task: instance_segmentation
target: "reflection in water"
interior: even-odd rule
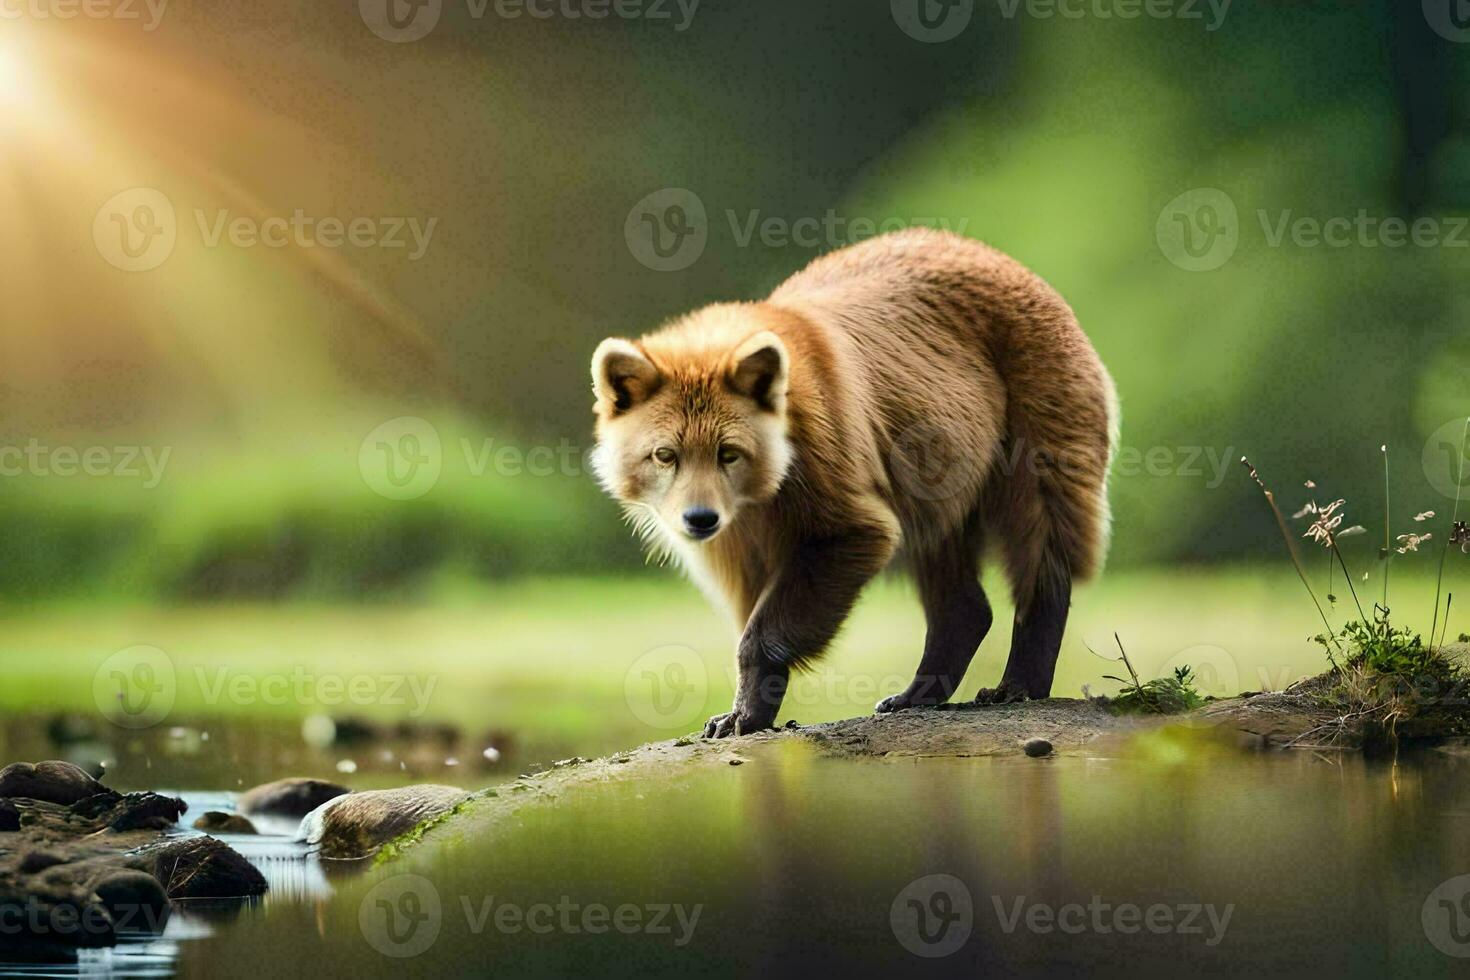
[[[408,858],[345,884],[326,906],[281,906],[184,949],[181,965],[192,976],[251,955],[273,976],[301,976],[323,959],[352,974],[382,970],[393,942],[410,941],[413,923],[376,924],[368,891],[386,879],[413,874],[432,939],[409,963],[421,975],[563,976],[589,972],[620,975],[905,975],[913,971],[971,977],[1026,975],[1176,976],[1196,973],[1358,977],[1459,975],[1464,962],[1445,955],[1430,937],[1441,907],[1425,905],[1433,889],[1470,869],[1470,765],[1440,753],[1391,765],[1332,755],[1241,753],[1189,729],[1153,735],[1096,757],[831,760],[795,743],[742,749],[746,764],[640,783],[590,785],[543,806],[411,852]],[[678,933],[585,929],[580,910],[624,906],[699,909],[698,926],[682,946]],[[542,932],[483,912],[539,906],[570,909]],[[946,936],[955,941],[947,957],[924,959],[910,950]],[[942,874],[959,887],[938,895],[925,880]]]
[[[1438,752],[1389,764],[1328,754],[1243,754],[1203,732],[1181,729],[1145,735],[1128,743],[1049,758],[829,759],[796,742],[742,747],[746,765],[670,774],[660,780],[589,785],[491,824],[440,835],[399,862],[328,881],[321,866],[283,838],[231,838],[272,880],[268,898],[221,917],[186,908],[158,942],[91,955],[64,976],[151,976],[175,966],[183,976],[266,976],[373,975],[404,964],[424,976],[689,975],[904,975],[916,971],[969,977],[1091,974],[1132,978],[1196,973],[1358,977],[1459,975],[1464,962],[1441,952],[1470,922],[1439,921],[1458,907],[1430,894],[1470,868],[1470,762]],[[642,909],[637,929],[596,928],[596,910]],[[198,806],[225,809],[223,796],[195,795]],[[657,908],[666,909],[667,931],[650,926]],[[388,924],[374,918],[397,911],[413,913]],[[383,898],[411,894],[412,908]]]
[[[96,774],[105,769],[105,783],[118,791],[157,790],[159,781],[198,788],[238,791],[288,775],[347,782],[356,789],[383,788],[427,781],[478,788],[515,775],[524,762],[506,733],[466,733],[449,725],[413,722],[376,724],[361,719],[314,717],[303,720],[222,718],[170,719],[172,723],[131,731],[82,714],[59,714],[0,718],[0,761],[56,759],[66,760]],[[493,758],[484,754],[488,744],[500,746]]]

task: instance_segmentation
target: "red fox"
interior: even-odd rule
[[[978,576],[986,541],[994,538],[1005,561],[1016,607],[1012,646],[999,687],[981,691],[977,701],[992,702],[1049,697],[1075,581],[1096,575],[1105,557],[1110,522],[1106,481],[1119,429],[1114,384],[1065,301],[1043,280],[1011,258],[977,241],[920,228],[883,236],[818,258],[761,302],[713,305],[637,340],[607,339],[597,348],[592,364],[598,444],[592,462],[600,480],[650,547],[676,557],[705,592],[728,608],[740,626],[737,691],[731,712],[709,719],[704,735],[719,738],[773,727],[791,674],[823,654],[866,584],[902,549],[912,567],[928,628],[916,677],[906,690],[877,704],[877,712],[942,703],[954,695],[994,618]]]

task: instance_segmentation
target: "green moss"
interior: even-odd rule
[[[402,856],[405,852],[420,843],[433,828],[472,808],[479,798],[499,795],[493,790],[488,790],[457,805],[448,811],[426,819],[407,832],[380,848],[374,860],[374,866],[379,867]]]

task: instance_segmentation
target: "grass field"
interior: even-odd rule
[[[70,710],[98,715],[126,651],[138,646],[161,649],[172,672],[170,718],[287,721],[317,714],[387,721],[414,719],[513,732],[524,749],[599,754],[691,730],[730,703],[734,631],[688,584],[672,574],[623,580],[547,580],[445,593],[431,603],[408,606],[212,605],[175,608],[65,605],[0,618],[0,657],[7,666],[0,707],[8,713]],[[1089,652],[1115,657],[1117,632],[1141,675],[1152,678],[1183,662],[1193,666],[1207,695],[1280,687],[1326,666],[1320,649],[1308,639],[1321,627],[1299,583],[1286,572],[1174,570],[1115,574],[1079,592],[1055,687],[1057,694],[1113,693],[1121,665]],[[886,578],[871,588],[831,653],[816,671],[794,682],[782,717],[810,723],[864,713],[882,696],[904,687],[916,665],[923,635],[922,615],[906,581]],[[965,698],[998,678],[1009,644],[1009,610],[994,586],[998,618],[960,693]],[[1394,582],[1403,616],[1428,619],[1432,582],[1401,573]],[[1466,616],[1458,615],[1451,635],[1466,629]]]

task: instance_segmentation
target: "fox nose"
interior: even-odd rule
[[[705,507],[693,507],[686,510],[683,515],[685,527],[689,534],[697,538],[708,537],[716,531],[720,522],[719,514],[713,510]]]

